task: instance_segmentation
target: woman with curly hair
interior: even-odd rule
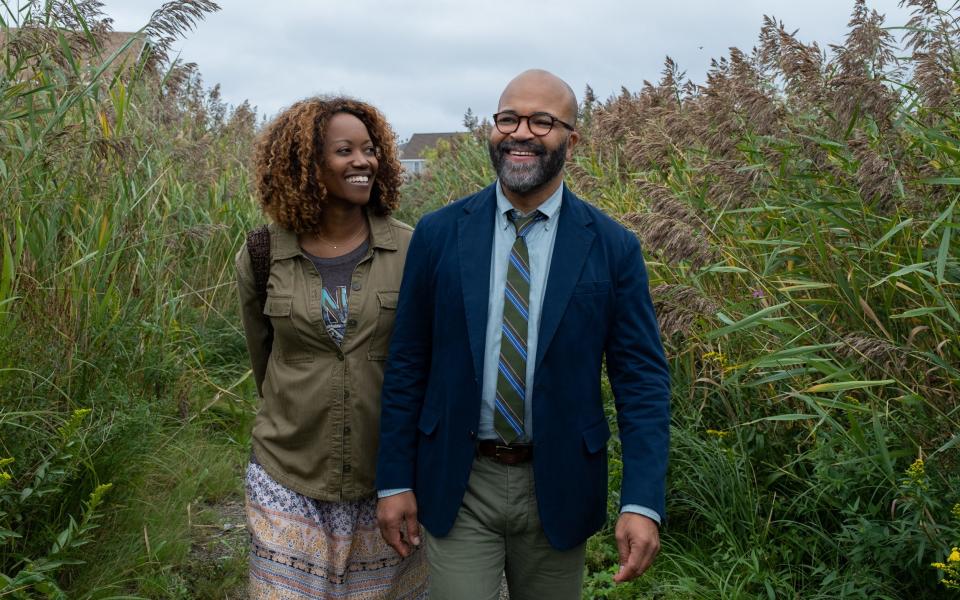
[[[377,528],[374,477],[382,379],[404,263],[412,229],[388,216],[397,207],[401,173],[392,130],[374,107],[345,97],[304,99],[284,111],[263,130],[256,143],[253,164],[258,199],[272,223],[251,233],[236,259],[242,320],[260,402],[252,433],[253,452],[246,476],[247,519],[252,541],[250,560],[250,598],[290,599],[313,598],[426,598],[427,574],[422,551],[403,559],[384,542]]]

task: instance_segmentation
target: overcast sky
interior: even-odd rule
[[[219,0],[222,10],[211,15],[176,46],[184,60],[197,63],[206,84],[221,83],[223,97],[233,105],[247,99],[268,116],[304,96],[327,93],[345,93],[373,103],[385,113],[402,140],[413,133],[461,130],[463,114],[468,107],[482,117],[494,113],[501,88],[518,72],[533,67],[549,69],[569,82],[580,98],[587,83],[601,100],[620,91],[621,86],[637,91],[645,80],[657,81],[665,56],[670,55],[693,80],[702,82],[711,58],[723,57],[732,45],[747,51],[755,45],[764,14],[774,16],[805,40],[828,44],[842,41],[854,0],[670,0],[657,2],[620,0],[356,0],[332,2],[323,0]],[[117,30],[134,31],[143,26],[162,0],[103,0]],[[903,25],[909,16],[896,0],[868,0],[868,5],[886,15],[888,26]]]

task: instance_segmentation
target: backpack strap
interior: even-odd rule
[[[271,263],[271,246],[270,233],[267,225],[262,225],[248,232],[246,244],[251,263],[255,288],[262,312],[265,307],[267,296],[267,284],[269,279]],[[273,334],[272,323],[267,319],[268,329],[268,346],[272,348]]]

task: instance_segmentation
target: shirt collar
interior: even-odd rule
[[[564,188],[564,184],[561,182],[556,191],[541,204],[536,210],[543,214],[545,218],[543,222],[546,229],[553,227],[556,221],[556,217],[561,206]],[[502,229],[513,226],[509,219],[507,218],[506,213],[515,209],[504,193],[500,181],[497,179],[496,188],[497,212],[497,226]]]
[[[395,234],[389,222],[389,218],[373,214],[369,211],[365,211],[370,233],[370,247],[391,251],[395,251],[399,248]],[[280,227],[275,224],[271,224],[271,260],[285,259],[302,254],[301,253],[297,234],[289,230]]]

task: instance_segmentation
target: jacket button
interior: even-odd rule
[[[351,430],[351,429],[350,425],[345,425],[344,428],[344,434],[350,434]]]
[[[351,465],[347,464],[345,466],[344,464],[343,471],[345,473],[349,473],[351,470]]]
[[[343,361],[344,359],[344,355],[342,351],[338,350],[337,352],[337,356],[338,360]]]
[[[361,283],[358,281],[356,281],[352,283],[352,290],[355,291],[359,291],[361,288]]]
[[[355,327],[357,324],[357,320],[355,319],[349,319],[346,324],[350,327]]]

